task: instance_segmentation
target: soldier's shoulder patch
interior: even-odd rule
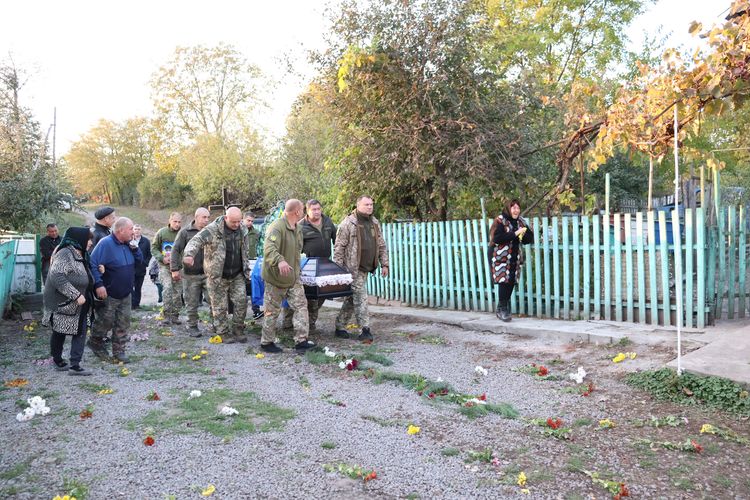
[[[269,239],[274,242],[277,241],[277,236],[276,234],[272,234]]]

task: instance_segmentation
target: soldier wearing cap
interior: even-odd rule
[[[93,230],[92,248],[95,248],[99,241],[112,233],[111,229],[116,219],[115,210],[109,206],[99,208],[95,211],[94,216],[96,220]]]

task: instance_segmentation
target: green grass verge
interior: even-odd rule
[[[230,438],[242,433],[264,432],[281,429],[287,421],[295,416],[296,412],[262,400],[250,392],[233,392],[228,389],[205,390],[199,398],[189,399],[186,394],[174,407],[152,411],[142,418],[128,423],[126,427],[130,430],[151,428],[157,433],[167,431],[182,433],[190,433],[201,430],[222,438]],[[220,409],[225,405],[236,409],[239,413],[230,417],[220,415]]]
[[[723,378],[711,376],[700,376],[685,372],[679,377],[674,369],[667,368],[629,374],[625,380],[629,385],[650,392],[655,398],[682,404],[704,406],[743,416],[750,416],[750,398],[747,390],[739,384]]]

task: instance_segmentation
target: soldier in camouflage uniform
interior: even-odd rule
[[[336,320],[336,337],[349,338],[349,334],[346,328],[354,313],[357,323],[362,328],[358,339],[362,341],[373,341],[369,325],[367,282],[367,273],[374,273],[379,264],[381,268],[381,275],[385,278],[388,274],[388,256],[379,221],[373,215],[374,203],[370,197],[360,196],[357,201],[356,209],[340,223],[338,230],[334,250],[334,262],[346,269],[353,277],[352,287],[353,295],[346,298]]]
[[[295,349],[300,353],[316,345],[307,339],[309,329],[307,303],[303,287],[300,281],[300,267],[302,244],[302,233],[299,223],[303,216],[304,206],[300,200],[291,199],[286,202],[283,216],[273,222],[268,228],[264,245],[262,276],[265,282],[264,301],[264,317],[261,342],[261,350],[272,353],[282,352],[281,348],[275,344],[276,321],[282,310],[280,305],[285,298],[294,312],[293,319]]]
[[[242,211],[234,206],[226,211],[226,215],[219,217],[203,229],[188,242],[184,252],[183,263],[188,266],[193,266],[195,256],[200,249],[204,249],[204,269],[207,279],[207,286],[215,325],[218,333],[225,343],[248,342],[244,332],[244,322],[247,312],[247,299],[244,284],[249,277],[248,260],[257,258],[255,248],[250,247],[247,228],[242,224]],[[229,322],[228,303],[230,299],[234,305],[231,326]]]
[[[195,254],[193,266],[182,266],[182,255],[187,244],[195,235],[208,225],[210,214],[207,209],[202,207],[195,210],[194,219],[190,224],[179,231],[175,240],[170,261],[170,269],[172,273],[172,279],[183,282],[183,294],[186,302],[188,331],[191,337],[202,337],[198,324],[198,309],[204,297],[208,298],[207,283],[206,276],[204,272],[203,263],[204,258],[202,249]]]

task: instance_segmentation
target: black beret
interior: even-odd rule
[[[107,206],[98,209],[94,214],[95,220],[99,220],[103,219],[114,212],[114,208]]]

